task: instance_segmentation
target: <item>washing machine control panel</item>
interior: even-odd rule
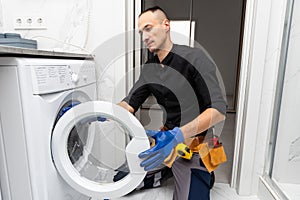
[[[95,71],[95,65],[94,61],[90,60],[59,60],[55,62],[51,62],[48,64],[33,64],[30,66],[31,70],[33,91],[33,94],[44,94],[57,92],[70,89],[73,89],[94,83],[96,82]]]

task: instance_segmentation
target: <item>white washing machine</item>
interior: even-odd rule
[[[109,102],[96,101],[96,90],[95,63],[91,60],[47,58],[28,58],[0,57],[0,178],[2,197],[5,200],[77,200],[94,198],[101,199],[109,199],[125,195],[134,189],[143,179],[146,173],[139,165],[138,153],[150,147],[143,127],[136,118],[124,109]]]

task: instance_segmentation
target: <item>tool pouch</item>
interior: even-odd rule
[[[201,143],[203,144],[199,144],[198,149],[199,147],[199,151],[198,151],[203,163],[209,172],[211,172],[215,170],[219,165],[227,161],[226,155],[222,143],[220,143],[217,145],[211,148],[209,147],[208,143]]]
[[[213,149],[212,148],[210,152],[211,160],[212,165],[219,165],[227,161],[227,159],[224,148],[222,144],[221,144],[217,146],[216,145]]]

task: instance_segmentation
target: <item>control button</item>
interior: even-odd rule
[[[79,77],[77,73],[72,73],[71,78],[71,79],[73,83],[77,83],[79,81]]]

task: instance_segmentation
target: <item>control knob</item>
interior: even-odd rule
[[[79,80],[79,75],[78,74],[73,72],[71,76],[71,79],[73,83],[77,83]]]

